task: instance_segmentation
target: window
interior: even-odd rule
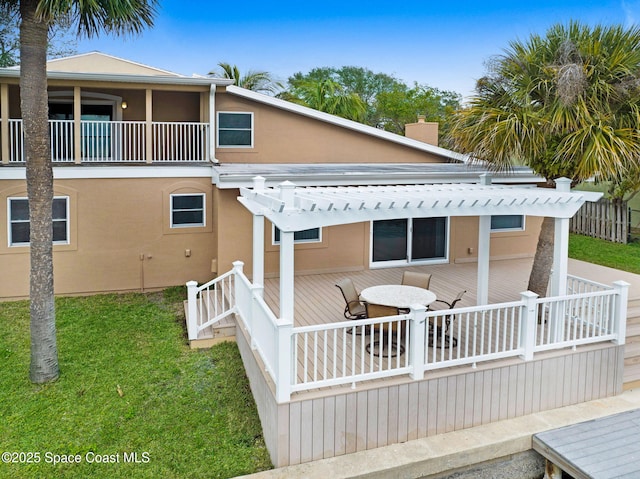
[[[9,229],[9,246],[25,246],[29,245],[30,239],[29,205],[27,198],[8,198],[8,205]],[[69,204],[68,197],[54,197],[52,206],[53,226],[53,244],[69,244],[69,212],[68,208]]]
[[[231,148],[236,147],[240,147],[253,148],[253,113],[218,112],[218,146]]]
[[[188,227],[200,227],[205,226],[205,194],[173,194],[170,196],[171,206],[171,228]]]
[[[506,231],[524,231],[524,215],[500,215],[498,216],[491,216],[491,232]]]
[[[294,232],[294,243],[308,243],[321,242],[321,228],[313,228],[306,230],[298,231]],[[280,244],[280,229],[274,226],[273,241],[274,244]]]

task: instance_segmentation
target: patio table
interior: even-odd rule
[[[403,285],[391,284],[389,285],[379,285],[363,289],[360,295],[360,299],[368,303],[394,307],[401,309],[408,309],[411,305],[419,304],[427,306],[436,300],[436,295],[429,290],[413,286]]]

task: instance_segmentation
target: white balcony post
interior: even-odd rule
[[[615,299],[615,312],[613,328],[617,336],[616,343],[620,345],[625,344],[626,338],[626,326],[628,302],[628,292],[630,284],[624,281],[615,281],[613,285],[616,292]]]
[[[490,244],[491,215],[481,215],[479,219],[478,247],[477,250],[478,259],[477,276],[477,305],[488,305],[489,272]],[[491,175],[483,173],[480,177],[480,185],[491,185]]]
[[[275,365],[276,385],[276,401],[281,404],[290,401],[292,370],[292,347],[291,343],[293,324],[278,324],[276,343],[276,358],[277,364]]]
[[[532,360],[534,355],[534,350],[536,343],[537,308],[536,302],[538,295],[530,291],[521,292],[521,300],[523,305],[521,308],[521,328],[520,347],[524,349],[524,353],[521,357],[526,361]]]
[[[411,306],[410,310],[411,320],[410,319],[409,343],[411,371],[410,376],[413,380],[420,380],[424,378],[425,350],[427,330],[426,306],[417,304]]]
[[[209,137],[208,141],[209,147],[208,156],[207,160],[217,163],[219,162],[216,158],[215,150],[216,146],[216,120],[217,118],[215,102],[216,85],[212,84],[210,87],[209,96]]]
[[[74,161],[77,165],[82,163],[82,135],[81,112],[81,87],[74,87],[73,114],[73,127],[74,137],[73,135],[74,143],[73,147],[74,149]]]
[[[10,159],[9,140],[9,107],[8,84],[2,83],[0,86],[0,132],[1,164],[9,164]]]
[[[187,289],[188,311],[188,323],[187,321],[188,336],[190,341],[198,339],[198,314],[197,301],[198,283],[195,281],[190,281],[186,283]]]

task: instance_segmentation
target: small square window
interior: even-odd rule
[[[524,215],[495,215],[491,217],[491,232],[508,231],[524,231]]]
[[[27,198],[8,198],[9,222],[9,246],[28,246],[30,242],[30,231],[29,206]],[[68,244],[69,240],[69,224],[68,197],[54,197],[52,207],[53,229],[53,244]]]
[[[171,196],[171,228],[186,227],[198,227],[205,226],[205,194],[176,194]]]
[[[218,112],[218,126],[217,130],[218,140],[218,146],[231,148],[236,147],[245,148],[249,148],[253,147],[253,113]]]

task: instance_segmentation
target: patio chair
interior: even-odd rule
[[[404,271],[402,277],[401,285],[405,285],[418,287],[426,289],[429,289],[430,280],[432,275],[427,273],[423,273],[408,271]]]
[[[340,289],[346,304],[343,315],[344,314],[345,318],[352,320],[367,318],[367,313],[365,305],[360,301],[358,293],[353,282],[350,278],[345,278],[337,282],[336,286]]]
[[[434,326],[432,322],[429,327],[429,346],[434,346],[435,343],[439,347],[449,348],[457,346],[457,338],[451,336],[447,334],[451,323],[455,320],[455,314],[450,314],[443,317],[444,323],[444,344],[438,344],[442,339],[442,334],[437,326]],[[429,310],[432,311],[436,311],[440,309],[453,309],[467,291],[463,290],[457,294],[457,296],[450,302],[437,299],[430,305]],[[444,304],[447,308],[432,308],[432,305],[438,303]]]
[[[408,271],[403,271],[401,283],[403,285],[418,287],[425,289],[429,289],[430,280],[432,275],[427,273],[423,273]],[[407,308],[403,309],[399,309],[400,314],[407,314],[410,310]]]
[[[404,354],[405,348],[401,341],[398,341],[396,331],[396,324],[387,323],[379,326],[372,326],[375,331],[373,339],[366,347],[366,351],[370,353],[373,348],[373,354],[377,356],[392,357]],[[365,303],[368,318],[395,316],[399,314],[398,309],[394,307],[369,303]],[[389,334],[389,328],[391,328],[391,334]]]

